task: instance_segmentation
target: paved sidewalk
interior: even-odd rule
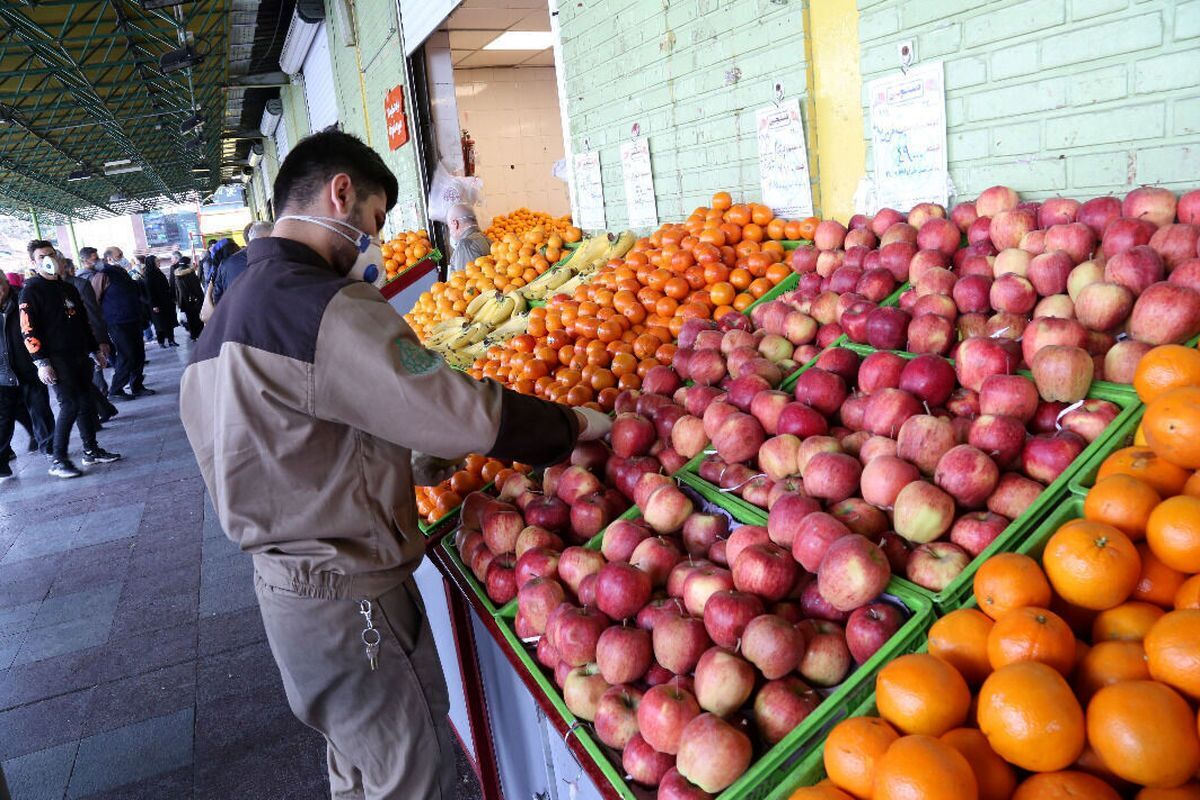
[[[14,439],[16,477],[0,483],[0,759],[14,800],[80,798],[246,800],[301,800],[328,797],[324,740],[292,717],[266,641],[253,590],[251,561],[225,538],[214,518],[178,416],[178,382],[189,349],[163,350],[150,346],[147,381],[159,394],[120,404],[121,414],[100,433],[100,445],[126,456],[117,464],[91,467],[84,478],[64,482],[47,477],[44,457],[22,453],[27,440],[19,429]],[[460,756],[460,799],[478,797],[474,776]]]

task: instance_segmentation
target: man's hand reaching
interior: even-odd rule
[[[421,486],[435,486],[451,477],[463,465],[457,461],[450,461],[433,456],[417,452],[413,452],[411,461],[414,484]]]
[[[601,439],[608,434],[612,426],[612,420],[607,415],[589,408],[581,407],[574,409],[580,423],[579,441],[593,441]]]

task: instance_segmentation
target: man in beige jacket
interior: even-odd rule
[[[429,626],[411,575],[425,551],[415,512],[413,453],[454,461],[473,451],[539,465],[565,458],[578,439],[600,438],[608,431],[608,418],[528,397],[454,371],[421,346],[413,332],[370,283],[383,265],[376,237],[397,197],[397,182],[377,154],[359,140],[334,129],[304,139],[289,153],[275,181],[274,196],[280,214],[272,236],[252,241],[240,288],[222,301],[195,347],[182,380],[180,415],[225,533],[254,558],[256,588],[265,627],[291,706],[297,717],[326,736],[333,798],[448,799],[454,796],[454,753],[447,727],[448,698]]]

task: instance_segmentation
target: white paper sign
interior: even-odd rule
[[[658,221],[656,203],[648,142],[647,138],[639,138],[621,145],[621,157],[627,207],[628,223],[631,228],[658,228]]]
[[[813,215],[811,184],[805,138],[798,99],[792,98],[777,106],[759,110],[757,116],[757,132],[762,198],[762,202],[771,208],[779,218],[805,218]]]
[[[943,62],[938,61],[910,69],[907,73],[878,79],[869,83],[873,165],[877,207],[889,207],[904,211],[921,202],[947,203],[947,157],[944,74]]]
[[[602,230],[606,228],[604,196],[598,150],[576,154],[574,158],[574,172],[576,187],[577,216],[575,222],[582,230]]]

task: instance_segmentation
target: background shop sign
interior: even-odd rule
[[[791,218],[805,218],[813,215],[812,192],[805,138],[798,99],[792,98],[769,108],[759,110],[757,116],[757,131],[762,203],[771,208],[778,217]]]
[[[606,228],[606,220],[604,204],[604,195],[598,151],[591,151],[574,155],[574,170],[577,208],[576,225],[585,230],[602,230]]]
[[[658,219],[649,150],[647,138],[638,138],[621,145],[621,156],[626,198],[628,222],[629,227],[636,229],[647,228],[657,228],[659,224]]]
[[[876,208],[908,209],[919,203],[930,202],[947,205],[948,197],[944,70],[940,61],[913,68],[904,73],[875,80],[868,85],[872,134],[872,147]]]
[[[385,118],[389,148],[394,151],[408,142],[408,132],[406,116],[404,112],[404,91],[403,86],[397,86],[388,92],[385,98]]]

